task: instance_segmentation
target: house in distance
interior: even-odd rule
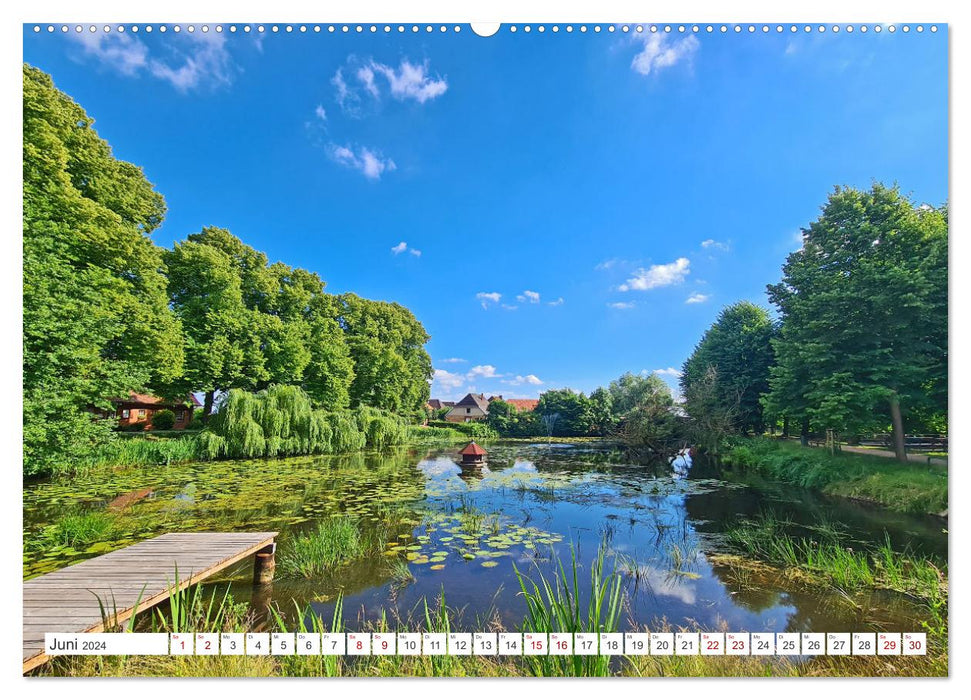
[[[487,397],[483,394],[469,393],[453,406],[445,418],[446,421],[456,423],[482,421],[488,417],[489,404],[495,400],[503,400],[512,405],[520,412],[534,411],[538,404],[538,399],[504,399],[502,395]]]
[[[180,430],[186,429],[192,420],[195,409],[201,406],[198,400],[190,394],[186,400],[167,400],[151,395],[132,392],[127,398],[112,399],[115,408],[114,416],[117,420],[120,429],[132,429],[140,425],[146,430],[152,430],[152,417],[161,410],[170,410],[174,415],[175,421],[171,429]]]

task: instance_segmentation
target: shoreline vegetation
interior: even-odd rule
[[[947,620],[938,600],[928,604],[933,614],[925,627],[930,652],[925,656],[857,656],[845,657],[817,656],[800,660],[771,656],[545,656],[541,657],[427,656],[267,656],[57,657],[31,674],[39,676],[82,677],[94,676],[341,677],[686,677],[750,677],[761,676],[806,677],[839,675],[928,677],[948,675]],[[253,610],[235,602],[228,590],[220,591],[218,586],[207,592],[199,585],[174,593],[170,602],[118,627],[117,631],[200,632],[245,632],[258,626],[264,631],[311,632],[450,632],[454,631],[587,632],[619,632],[627,580],[616,561],[608,562],[604,543],[586,573],[581,572],[573,552],[568,566],[560,559],[549,579],[532,571],[516,571],[518,588],[527,602],[528,613],[516,630],[509,630],[490,611],[473,621],[466,621],[461,610],[449,606],[443,593],[430,602],[425,597],[406,613],[383,614],[378,620],[346,620],[341,599],[337,600],[332,618],[326,621],[308,607],[294,610],[292,616],[275,604],[270,607],[264,624],[257,625]],[[660,620],[632,631],[696,631]],[[722,626],[709,631],[732,631]]]
[[[913,463],[903,464],[887,458],[854,453],[831,454],[823,449],[804,447],[795,442],[776,438],[760,437],[756,438],[734,438],[720,458],[721,462],[739,470],[752,472],[768,478],[836,496],[867,502],[901,512],[931,514],[946,517],[948,509],[948,471],[946,466]]]

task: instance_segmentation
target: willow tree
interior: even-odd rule
[[[115,158],[108,143],[95,133],[93,119],[67,95],[56,89],[50,77],[34,67],[23,65],[23,380],[24,474],[42,473],[85,455],[109,436],[108,423],[92,421],[90,407],[110,409],[110,398],[171,383],[183,370],[183,348],[179,324],[168,308],[164,268],[159,250],[148,235],[161,224],[165,211],[164,200],[138,167]]]
[[[804,247],[787,258],[781,283],[768,286],[770,300],[778,306],[783,321],[775,344],[777,363],[770,373],[768,404],[781,413],[789,408],[821,426],[847,432],[871,428],[889,414],[897,457],[905,461],[904,422],[908,413],[923,406],[946,411],[947,363],[947,210],[915,205],[896,189],[876,184],[868,191],[837,187],[822,209],[822,215],[804,231]]]

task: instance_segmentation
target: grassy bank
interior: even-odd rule
[[[909,463],[903,464],[886,458],[848,453],[832,455],[825,450],[805,447],[794,442],[767,438],[736,439],[723,456],[723,461],[732,467],[751,470],[771,478],[830,494],[876,503],[895,510],[914,513],[945,513],[948,507],[948,484],[946,468]]]

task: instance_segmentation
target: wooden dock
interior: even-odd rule
[[[249,556],[260,554],[265,560],[269,553],[269,569],[272,576],[272,555],[276,532],[240,533],[169,533],[23,582],[23,668],[24,674],[48,660],[44,652],[44,634],[50,632],[100,632],[105,627],[99,600],[111,617],[108,624],[116,624],[167,599],[175,584],[177,569],[179,590],[201,581]],[[262,572],[262,580],[267,580],[267,574]]]

